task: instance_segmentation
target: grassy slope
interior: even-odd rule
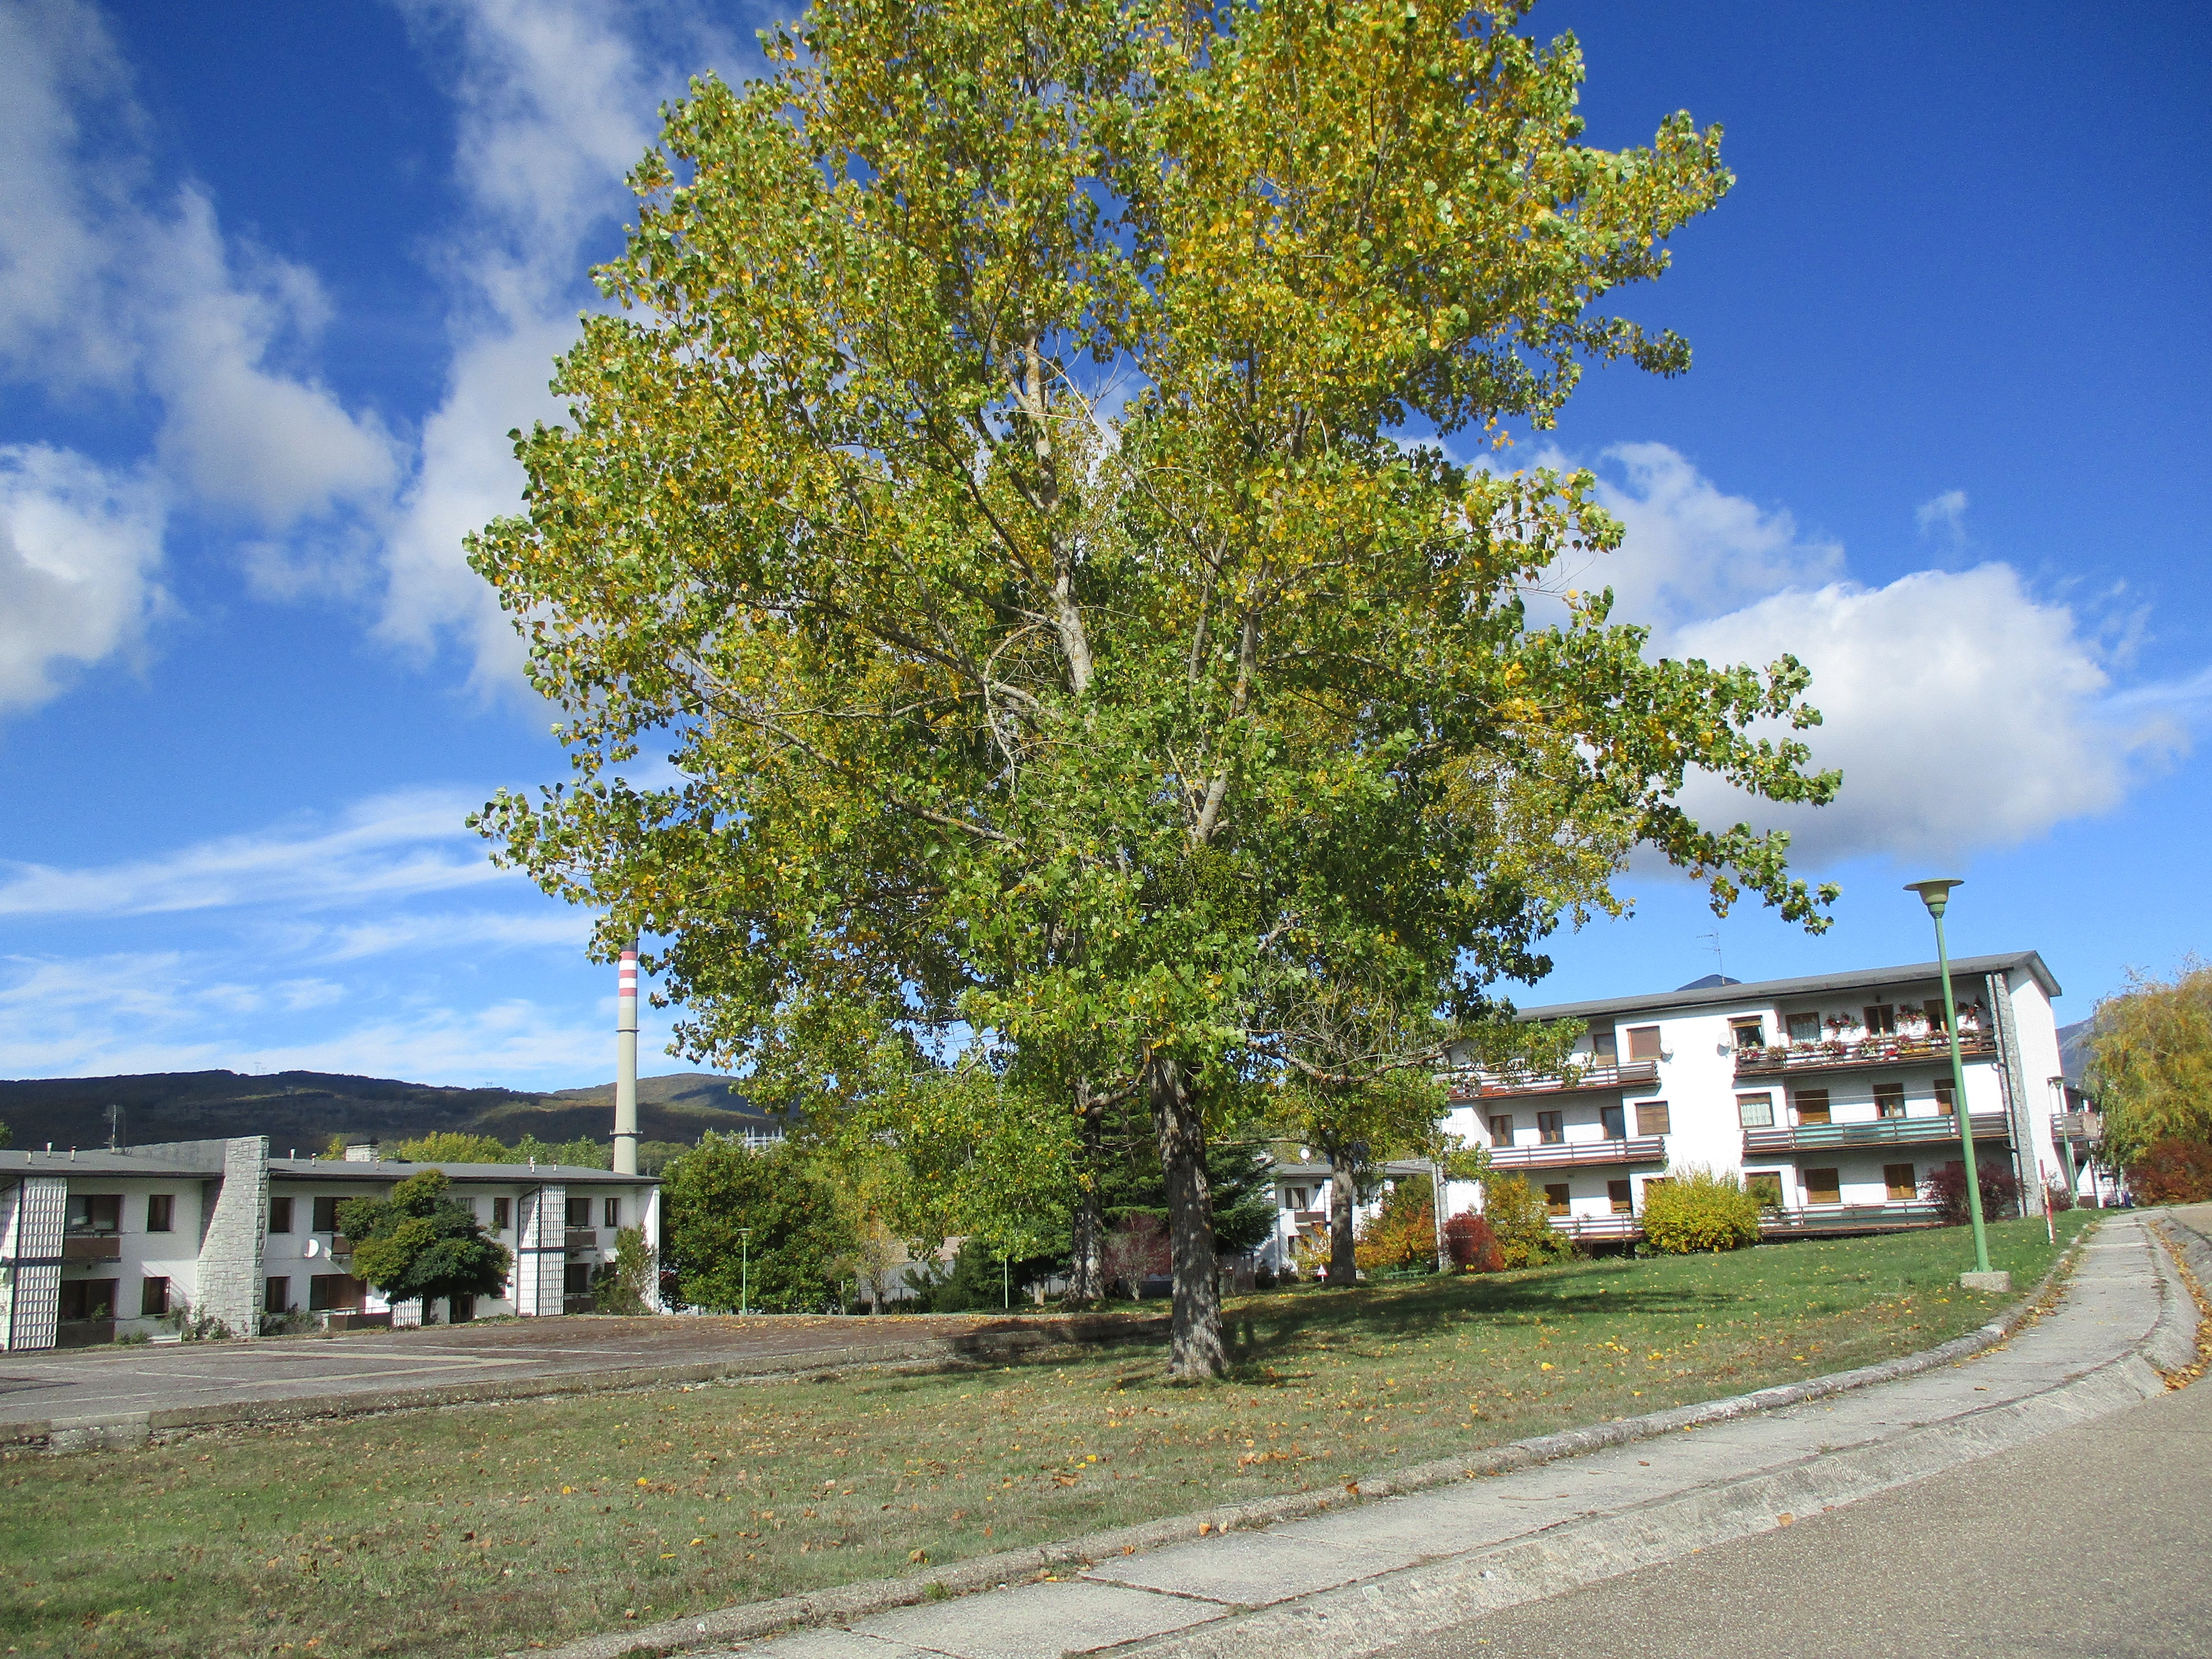
[[[1981,1323],[2002,1300],[1951,1289],[1966,1254],[1963,1231],[1780,1245],[1717,1258],[1580,1262],[1540,1271],[1336,1292],[1308,1290],[1242,1298],[1230,1310],[1240,1368],[1228,1385],[1165,1386],[1156,1351],[1128,1349],[1074,1365],[663,1392],[482,1407],[192,1440],[126,1454],[13,1460],[0,1474],[7,1525],[0,1549],[0,1628],[22,1653],[416,1655],[495,1651],[708,1607],[908,1570],[915,1550],[934,1563],[1263,1493],[1334,1484],[1378,1468],[1856,1365],[1928,1346]],[[1996,1227],[1992,1256],[2029,1284],[2050,1260],[2039,1220]]]

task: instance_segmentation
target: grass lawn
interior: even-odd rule
[[[530,1401],[204,1437],[126,1453],[12,1456],[0,1469],[0,1630],[8,1653],[85,1655],[484,1655],[696,1610],[901,1571],[1248,1497],[1340,1482],[1389,1466],[1838,1370],[1927,1346],[1982,1323],[2002,1300],[1954,1288],[1972,1252],[1963,1229],[1873,1238],[1786,1243],[1717,1257],[1585,1261],[1520,1273],[1257,1295],[1231,1304],[1237,1373],[1218,1386],[1168,1386],[1156,1346],[1103,1352],[1077,1363]],[[1992,1260],[2031,1285],[2051,1259],[2039,1218],[1992,1228]],[[2062,1216],[2062,1243],[2087,1218]]]

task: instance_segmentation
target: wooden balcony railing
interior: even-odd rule
[[[1790,1152],[1956,1142],[1960,1138],[1956,1118],[1949,1113],[1854,1122],[1816,1124],[1742,1131],[1744,1157],[1751,1158]],[[2004,1140],[2009,1133],[2003,1113],[1973,1114],[1972,1122],[1975,1140]]]
[[[1762,1237],[1783,1237],[1826,1233],[1877,1231],[1930,1227],[1942,1224],[1941,1207],[1932,1203],[1915,1201],[1867,1205],[1818,1206],[1799,1210],[1769,1210],[1761,1214]]]
[[[1640,1217],[1631,1212],[1596,1216],[1554,1216],[1548,1218],[1553,1228],[1580,1239],[1604,1241],[1629,1239],[1642,1236],[1643,1224]]]
[[[2081,1111],[2062,1113],[2054,1116],[2054,1131],[2057,1138],[2071,1142],[2094,1145],[2100,1141],[2102,1137],[2101,1114]]]
[[[1926,1036],[1882,1035],[1850,1041],[1825,1041],[1772,1047],[1741,1048],[1735,1052],[1734,1070],[1736,1079],[1794,1075],[1810,1072],[1908,1063],[1948,1062],[1950,1051],[1948,1036],[1938,1033]],[[1996,1055],[1994,1037],[1978,1030],[1963,1030],[1960,1034],[1961,1059],[1989,1059]]]
[[[1666,1161],[1665,1137],[1655,1135],[1584,1141],[1564,1141],[1494,1148],[1489,1156],[1492,1169],[1516,1171]]]
[[[1452,1090],[1455,1097],[1465,1099],[1601,1092],[1656,1086],[1657,1062],[1651,1060],[1636,1060],[1623,1063],[1571,1067],[1562,1073],[1471,1076],[1455,1080]]]
[[[121,1256],[119,1236],[115,1234],[77,1233],[66,1235],[64,1239],[63,1260],[68,1263],[118,1261]]]
[[[591,1250],[598,1248],[598,1235],[596,1230],[589,1228],[571,1227],[565,1230],[564,1245],[567,1251]]]

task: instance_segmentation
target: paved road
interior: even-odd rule
[[[2212,1389],[2201,1384],[2124,1409],[2102,1419],[1769,1532],[1382,1650],[1389,1659],[1580,1659],[1598,1652],[1614,1659],[1942,1659],[2011,1654],[2024,1659],[2200,1659],[2212,1650]]]
[[[648,1371],[685,1381],[683,1373],[780,1370],[950,1353],[976,1340],[1057,1330],[1069,1322],[993,1320],[971,1316],[797,1317],[556,1318],[216,1344],[182,1344],[0,1355],[0,1440],[46,1423],[129,1417],[176,1413],[220,1413],[228,1407],[278,1412],[289,1402],[350,1400],[382,1407],[474,1387],[539,1392],[558,1379],[617,1381]]]

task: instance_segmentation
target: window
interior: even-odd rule
[[[1510,1146],[1513,1144],[1516,1132],[1514,1116],[1510,1114],[1498,1114],[1488,1116],[1488,1127],[1492,1145],[1498,1146]]]
[[[603,1209],[603,1225],[610,1230],[620,1227],[620,1200],[615,1197],[609,1197],[605,1200]]]
[[[1741,1094],[1736,1097],[1741,1127],[1746,1129],[1772,1127],[1774,1120],[1772,1097],[1771,1093]]]
[[[1661,1028],[1655,1024],[1628,1029],[1630,1060],[1637,1061],[1656,1060],[1662,1057]]]
[[[1620,1105],[1601,1106],[1600,1113],[1602,1138],[1615,1140],[1626,1138],[1626,1109]]]
[[[1832,1121],[1830,1094],[1826,1089],[1804,1089],[1796,1091],[1793,1097],[1798,1127],[1825,1125]]]
[[[145,1230],[148,1233],[173,1231],[173,1194],[155,1194],[148,1196],[145,1224]]]
[[[1822,1018],[1818,1012],[1791,1012],[1784,1018],[1788,1038],[1792,1042],[1812,1042],[1820,1040],[1822,1030]]]
[[[1803,1173],[1808,1205],[1833,1205],[1841,1203],[1839,1171],[1837,1168],[1806,1169]]]
[[[505,1197],[496,1197],[492,1200],[493,1227],[494,1232],[503,1233],[511,1229],[511,1199]]]
[[[1878,1119],[1903,1119],[1906,1115],[1904,1085],[1901,1081],[1875,1082],[1874,1091]]]
[[[1602,1030],[1593,1028],[1589,1035],[1593,1063],[1601,1066],[1613,1066],[1618,1063],[1618,1044],[1616,1032],[1608,1027]]]
[[[339,1273],[312,1276],[310,1282],[309,1306],[310,1311],[359,1311],[363,1304],[363,1285],[350,1274]]]
[[[1559,1110],[1537,1112],[1540,1143],[1546,1145],[1559,1144],[1564,1140],[1564,1115]]]
[[[1754,1018],[1731,1021],[1732,1046],[1739,1051],[1764,1048],[1765,1043],[1763,1021]]]
[[[290,1310],[289,1279],[285,1277],[268,1277],[264,1282],[264,1312],[272,1315],[283,1315]]]
[[[1869,1036],[1893,1035],[1896,1030],[1896,1011],[1893,1005],[1878,1005],[1864,1006],[1863,1024]]]
[[[572,1263],[564,1266],[564,1294],[571,1297],[589,1295],[591,1267],[589,1264]]]
[[[1626,1215],[1632,1212],[1632,1192],[1631,1182],[1626,1178],[1608,1181],[1607,1190],[1611,1212],[1615,1215]]]
[[[63,1321],[104,1320],[112,1317],[118,1280],[110,1279],[64,1279],[59,1285],[58,1317]]]
[[[271,1234],[289,1234],[293,1230],[293,1199],[289,1196],[272,1196],[270,1202],[268,1232]]]
[[[590,1200],[588,1196],[570,1195],[567,1200],[566,1211],[566,1224],[569,1228],[587,1229],[592,1225]]]
[[[148,1276],[142,1279],[140,1317],[161,1317],[169,1311],[169,1280],[167,1277]]]
[[[1885,1164],[1884,1174],[1887,1199],[1893,1203],[1911,1201],[1917,1197],[1917,1187],[1915,1178],[1915,1167],[1911,1163]]]
[[[1564,1182],[1547,1184],[1545,1188],[1547,1214],[1555,1217],[1568,1216],[1571,1208],[1569,1184]]]
[[[1762,1211],[1780,1211],[1784,1206],[1784,1188],[1781,1172],[1777,1170],[1746,1171],[1745,1177],[1746,1188]]]
[[[70,1194],[66,1200],[65,1230],[70,1233],[113,1234],[120,1231],[121,1196],[118,1194]]]
[[[1933,1090],[1939,1114],[1948,1115],[1955,1111],[1953,1079],[1943,1077],[1934,1080]]]
[[[1639,1103],[1635,1108],[1637,1132],[1640,1136],[1662,1136],[1671,1133],[1669,1107],[1666,1100]]]
[[[311,1231],[319,1233],[337,1233],[339,1225],[336,1212],[342,1199],[333,1195],[315,1196],[312,1200],[313,1210]]]

